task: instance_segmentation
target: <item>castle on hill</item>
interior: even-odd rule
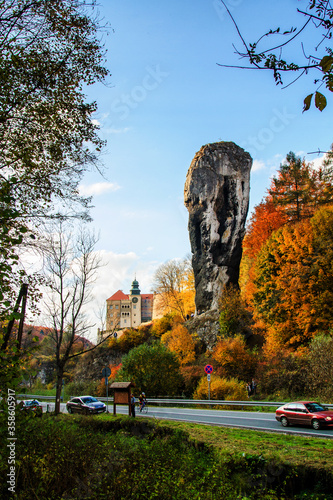
[[[129,294],[124,294],[122,290],[119,290],[106,300],[106,331],[98,331],[99,341],[111,333],[128,328],[137,328],[143,323],[151,321],[154,317],[154,294],[141,294],[138,281],[134,279],[131,289]]]

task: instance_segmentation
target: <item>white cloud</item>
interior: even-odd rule
[[[104,265],[99,269],[97,278],[91,290],[92,299],[89,305],[86,309],[86,314],[89,319],[89,323],[96,325],[91,329],[89,338],[96,343],[97,331],[99,326],[98,312],[105,303],[108,298],[120,289],[127,295],[130,291],[131,283],[136,278],[139,282],[141,293],[151,293],[151,288],[154,274],[160,263],[153,261],[144,261],[134,252],[129,252],[125,254],[118,254],[104,250],[96,252],[101,258]]]
[[[322,165],[322,164],[326,157],[326,155],[321,155],[323,156],[313,158],[313,155],[308,155],[307,157],[307,161],[311,164],[314,169],[319,169]]]
[[[256,160],[256,159],[253,161],[252,172],[257,172],[257,171],[265,169],[266,167],[264,162],[260,160]]]
[[[80,185],[79,188],[80,194],[84,196],[100,195],[110,191],[116,191],[121,188],[120,187],[117,183],[101,182],[103,183],[96,183],[89,185]]]
[[[101,125],[99,121],[97,119],[93,119],[91,120],[93,125],[98,126],[100,126]]]

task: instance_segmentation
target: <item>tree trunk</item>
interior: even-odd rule
[[[60,407],[61,395],[63,384],[62,385],[63,379],[63,368],[58,366],[57,369],[57,373],[56,392],[55,413],[57,416],[60,412]]]

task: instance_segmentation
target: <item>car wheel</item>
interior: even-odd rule
[[[71,414],[73,413],[73,411],[71,407],[68,407],[68,413]]]
[[[320,424],[319,420],[315,419],[313,419],[311,423],[312,424],[312,428],[316,430],[319,430],[321,428],[321,424]]]
[[[282,417],[281,419],[281,423],[283,427],[288,427],[289,425],[288,419],[286,417]]]

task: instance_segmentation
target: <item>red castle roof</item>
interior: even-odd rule
[[[114,301],[129,300],[129,295],[124,294],[122,291],[123,290],[119,290],[109,298],[108,297],[107,301]],[[153,294],[141,294],[141,298],[144,299],[148,299],[152,300],[153,298]]]
[[[121,300],[129,300],[129,295],[124,294],[122,291],[123,290],[119,290],[114,294],[108,299],[107,298],[108,302],[110,300],[120,301]]]

